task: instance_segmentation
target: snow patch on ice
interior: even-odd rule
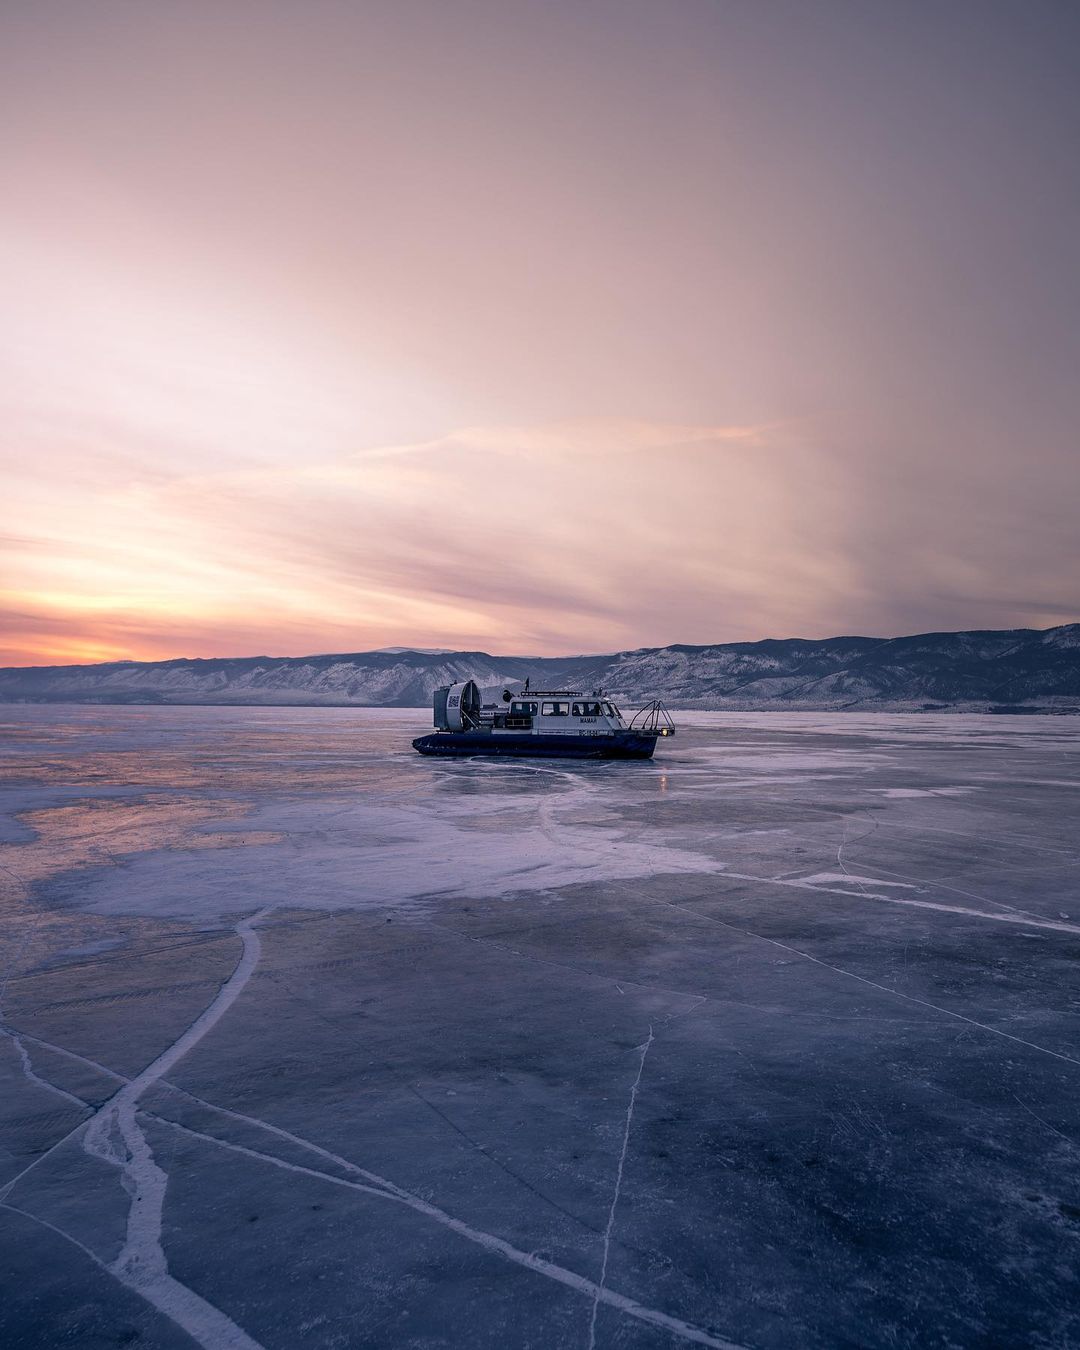
[[[276,907],[324,909],[369,908],[413,903],[440,894],[494,899],[524,892],[549,891],[580,882],[600,882],[671,873],[713,873],[723,870],[723,862],[664,840],[663,831],[653,830],[646,841],[628,824],[614,825],[591,789],[575,787],[538,803],[535,793],[506,793],[496,803],[460,797],[412,806],[363,798],[344,801],[322,799],[262,806],[246,819],[243,837],[252,842],[248,847],[206,849],[203,834],[217,834],[222,826],[204,823],[189,841],[127,857],[123,868],[113,866],[66,873],[47,884],[46,894],[59,902],[100,914],[156,915],[203,920],[249,909],[253,895]]]
[[[904,889],[918,889],[918,887],[907,883],[883,880],[876,878],[863,876],[848,872],[832,872],[826,871],[799,878],[805,885],[835,885],[839,883],[848,883],[856,885],[867,885],[893,887]]]

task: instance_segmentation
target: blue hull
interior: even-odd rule
[[[624,732],[602,737],[476,732],[436,732],[415,739],[411,744],[420,754],[442,756],[472,756],[545,757],[583,759],[648,759],[652,757],[657,737],[652,735]]]

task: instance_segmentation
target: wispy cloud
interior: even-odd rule
[[[964,594],[990,580],[991,552],[973,553],[965,531],[893,552],[887,592],[878,579],[879,547],[868,548],[864,520],[869,512],[894,550],[917,495],[891,484],[892,502],[870,501],[877,489],[853,457],[819,448],[784,425],[733,429],[591,420],[554,426],[477,428],[374,457],[350,453],[313,463],[184,475],[131,485],[105,478],[89,498],[81,489],[60,518],[73,533],[14,552],[14,573],[23,583],[11,600],[8,647],[13,660],[83,651],[99,656],[279,652],[410,644],[558,652],[782,634],[818,635],[855,627],[881,632],[925,614],[960,625]],[[954,592],[926,586],[953,574]],[[1001,612],[1017,622],[1024,604]]]
[[[0,461],[7,661],[410,645],[562,651],[796,634],[1038,624],[1080,609],[1077,477],[1076,160],[1075,20],[1062,12],[1035,25],[1018,7],[996,6],[975,31],[955,7],[884,21],[874,7],[749,6],[736,20],[725,6],[643,7],[630,25],[618,5],[450,7],[420,0],[418,6],[334,6],[313,23],[295,5],[265,4],[239,41],[212,8],[180,19],[166,6],[27,7],[0,17],[6,205],[0,237]]]

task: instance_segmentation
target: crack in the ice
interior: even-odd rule
[[[848,817],[844,817],[841,822],[842,826],[841,839],[836,851],[837,864],[846,875],[850,875],[848,869],[843,861],[842,855],[845,848],[854,845],[871,836],[878,828],[879,822],[872,818],[870,828],[852,840],[847,840],[847,823]]]
[[[639,1321],[654,1325],[685,1341],[710,1346],[717,1350],[745,1350],[738,1344],[713,1335],[681,1319],[650,1308],[625,1295],[617,1293],[533,1253],[524,1252],[495,1235],[476,1229],[392,1182],[304,1138],[271,1123],[216,1104],[160,1078],[156,1082],[212,1112],[271,1133],[293,1145],[314,1154],[363,1181],[351,1181],[328,1172],[304,1166],[195,1129],[140,1107],[139,1114],[187,1135],[283,1169],[305,1175],[407,1206],[488,1250],[595,1300],[602,1302]],[[23,1032],[27,1039],[128,1085],[132,1081],[92,1059]],[[82,1249],[111,1274],[116,1272],[87,1248]],[[54,1229],[61,1236],[83,1246],[61,1229]],[[643,1048],[642,1063],[653,1034],[650,1026],[650,1040]],[[40,1219],[46,1227],[55,1227]]]
[[[864,883],[860,878],[852,876],[843,859],[843,851],[848,844],[847,835],[847,824],[848,818],[844,817],[842,821],[841,838],[836,850],[836,861],[843,874],[859,887],[860,892],[869,897],[871,893],[867,891]],[[873,819],[870,828],[850,842],[853,845],[873,834],[878,829],[878,821]]]
[[[464,941],[493,948],[532,963],[578,974],[615,987],[620,994],[626,994],[620,986],[624,984],[639,989],[653,991],[681,998],[704,999],[705,995],[633,979],[621,974],[616,977],[599,970],[546,958],[488,937],[466,933],[449,925],[441,924],[426,918],[417,921],[428,927],[434,928]],[[525,932],[534,931],[537,926],[543,931],[548,925],[533,925],[517,930]]]
[[[87,1246],[70,1233],[40,1216],[12,1204],[6,1200],[0,1200],[0,1209],[4,1209],[28,1219],[46,1229],[52,1232],[81,1250],[88,1258],[103,1270],[110,1273],[108,1265]]]
[[[926,909],[944,913],[976,918],[1028,928],[1038,928],[1080,936],[1080,925],[1054,920],[1022,917],[1022,911],[1015,914],[996,914],[967,907],[893,896],[864,890],[862,897],[896,905]],[[813,893],[820,892],[844,896],[853,899],[861,898],[859,892],[797,880],[725,871],[722,878],[795,888]]]
[[[616,1292],[532,1252],[525,1252],[499,1237],[471,1226],[415,1195],[318,1146],[305,1144],[328,1158],[341,1168],[364,1177],[364,1182],[354,1181],[288,1161],[200,1131],[152,1113],[146,1113],[157,1122],[201,1140],[286,1170],[403,1205],[453,1231],[485,1249],[586,1296],[602,1302],[635,1319],[660,1328],[685,1341],[712,1347],[716,1350],[741,1350],[745,1348],[674,1316],[649,1308],[633,1298]],[[299,1143],[305,1143],[296,1137],[270,1127]]]
[[[439,1106],[424,1095],[408,1077],[390,1061],[372,1054],[371,1060],[382,1067],[400,1083],[405,1090],[493,1165],[537,1198],[573,1222],[593,1233],[597,1231],[591,1224],[546,1194],[498,1157],[491,1148],[474,1137]],[[305,1004],[311,1014],[328,1026],[339,1036],[343,1036],[362,1049],[368,1050],[367,1046],[349,1029],[320,1011],[307,996],[296,990],[277,973],[269,977],[290,996]]]
[[[238,922],[234,929],[244,944],[235,968],[202,1013],[163,1051],[137,1075],[128,1081],[90,1117],[60,1139],[0,1188],[0,1201],[5,1201],[14,1186],[61,1145],[82,1131],[84,1152],[121,1169],[124,1185],[131,1198],[125,1242],[117,1258],[106,1267],[111,1274],[182,1328],[206,1350],[261,1350],[261,1346],[222,1312],[170,1275],[161,1242],[162,1216],[167,1176],[157,1164],[135,1117],[140,1095],[157,1082],[219,1022],[239,997],[258,964],[261,945],[253,924],[271,912],[271,906]]]
[[[72,972],[95,968],[99,969],[113,965],[124,965],[131,961],[131,951],[122,950],[113,954],[88,956],[80,960],[62,961],[35,969],[23,975],[15,975],[10,978],[16,982],[39,980],[53,976],[68,977]],[[156,955],[173,954],[221,941],[222,933],[215,932],[155,947],[143,947],[138,950],[140,959]],[[230,936],[233,931],[231,927],[223,931]]]
[[[996,846],[1008,845],[1013,848],[1021,848],[1043,855],[1049,853],[1060,855],[1077,862],[1078,856],[1075,851],[1055,847],[1042,841],[1034,844],[1030,838],[1006,832],[999,832],[991,836],[922,823],[916,824],[888,818],[884,815],[878,815],[879,825],[885,828],[920,834],[944,834],[964,839],[977,844],[991,843]],[[851,812],[817,805],[809,802],[785,803],[773,798],[770,803],[772,810],[796,812],[802,815],[808,811],[832,818],[848,818]],[[938,801],[949,801],[949,798],[937,798]]]
[[[156,1083],[212,1029],[236,1002],[257,966],[262,948],[254,924],[271,911],[267,908],[237,923],[235,930],[244,945],[236,967],[208,1006],[171,1045],[104,1104],[89,1122],[83,1140],[84,1150],[91,1156],[120,1168],[131,1199],[125,1243],[109,1269],[123,1284],[137,1292],[209,1350],[256,1350],[258,1344],[227,1316],[169,1273],[167,1260],[160,1240],[167,1175],[155,1162],[153,1152],[136,1119],[139,1097]],[[115,1139],[117,1131],[123,1146]]]
[[[874,863],[874,870],[902,880],[949,891],[985,903],[993,904],[1015,915],[1025,916],[1025,925],[1030,921],[1038,922],[1045,917],[995,899],[954,886],[939,878],[925,878],[897,872]]]
[[[21,1029],[17,1029],[0,1022],[0,1031],[16,1035],[23,1039],[59,1055],[73,1060],[95,1070],[123,1084],[131,1080],[125,1076],[118,1073],[97,1061],[90,1059],[67,1048],[45,1040]]]
[[[0,1033],[11,1040],[19,1056],[23,1072],[28,1081],[68,1100],[84,1110],[88,1109],[88,1104],[81,1098],[61,1087],[41,1077],[34,1069],[32,1060],[21,1036],[0,1021]]]
[[[688,1008],[675,1012],[669,1014],[659,1020],[661,1026],[665,1026],[674,1021],[683,1019],[699,1011],[709,1000],[708,996],[702,995],[696,995],[697,1002]]]
[[[922,878],[899,873],[875,863],[873,867],[875,871],[927,886],[936,887],[979,901],[984,904],[992,904],[1012,914],[1025,916],[1029,920],[1038,921],[1044,917],[1030,911],[954,886],[943,880],[935,878]],[[848,845],[846,838],[846,816],[843,822],[843,836],[836,855],[837,863],[846,875],[851,875],[842,859],[842,852]],[[879,817],[867,817],[872,821],[871,828],[850,842],[857,843],[873,834],[883,822]],[[851,878],[869,898],[892,899],[896,897],[880,896],[866,890],[865,884],[859,878]]]
[[[1032,1042],[954,1011],[878,983],[858,974],[832,964],[780,941],[724,921],[713,916],[670,901],[658,901],[657,903],[719,925],[744,936],[768,943],[834,972],[853,979],[892,996],[935,1011],[987,1032],[1025,1046],[1039,1052],[1080,1067],[1080,1060]]]
[[[40,912],[32,922],[24,925],[21,940],[0,981],[0,1033],[10,1039],[19,1057],[23,1073],[28,1081],[63,1097],[85,1109],[86,1105],[82,1100],[64,1089],[43,1079],[35,1072],[30,1055],[18,1033],[6,1025],[4,1019],[4,1004],[7,988],[26,947],[45,917]],[[7,865],[0,865],[2,869],[16,880],[29,897],[30,891],[28,884]],[[0,1194],[0,1198],[8,1192],[6,1188]]]
[[[996,915],[961,907],[944,905],[881,894],[868,890],[865,879],[851,875],[843,859],[845,849],[867,838],[877,830],[880,825],[891,823],[871,816],[871,828],[850,841],[846,837],[848,815],[842,818],[842,837],[835,854],[837,865],[866,898],[969,915],[1006,922],[1010,921],[1003,915]],[[1047,921],[1042,916],[995,899],[957,887],[937,878],[925,878],[897,872],[874,862],[874,871],[920,885],[946,890],[988,904],[992,904],[1012,915],[1026,916],[1020,921],[1026,926],[1033,924],[1044,926]],[[856,894],[830,888],[795,877],[791,872],[784,872],[769,879],[775,883],[828,891],[837,894]],[[750,879],[747,875],[730,873],[726,875]]]
[[[1013,1097],[1021,1108],[1041,1124],[1067,1142],[1074,1150],[1077,1146],[1076,1142],[1062,1131],[1034,1111],[1013,1092]]]
[[[617,1208],[620,1196],[635,1106],[647,1055],[655,1038],[652,1025],[650,1025],[647,1040],[639,1047],[640,1057],[637,1073],[631,1088],[626,1111],[623,1135],[615,1182],[604,1235],[600,1278],[596,1286],[590,1315],[588,1345],[590,1350],[595,1350],[596,1327],[599,1304],[606,1286],[610,1249]]]

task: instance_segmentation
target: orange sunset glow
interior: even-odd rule
[[[1064,298],[1075,275],[1080,203],[1064,149],[1076,98],[1050,51],[1012,43],[943,9],[931,44],[901,14],[851,29],[843,6],[431,4],[357,5],[13,6],[3,20],[3,151],[7,207],[0,240],[0,370],[4,504],[0,662],[9,665],[427,646],[548,654],[773,636],[1051,625],[1080,612],[1075,440],[1077,335]]]

